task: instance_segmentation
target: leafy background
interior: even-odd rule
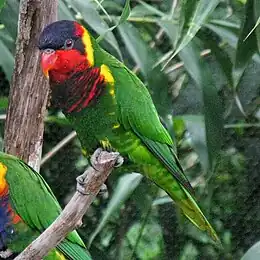
[[[260,66],[260,30],[257,26],[260,13],[259,0],[160,0],[142,1],[106,0],[102,1],[78,0],[59,0],[59,19],[79,20],[100,40],[101,45],[131,68],[147,85],[163,122],[168,129],[175,141],[181,162],[196,191],[197,197],[205,213],[216,229],[223,243],[223,249],[218,249],[210,239],[191,225],[172,204],[168,196],[161,190],[137,173],[129,173],[119,176],[112,174],[107,182],[108,193],[98,197],[84,218],[84,226],[78,231],[89,246],[94,259],[179,259],[183,260],[204,259],[240,259],[244,254],[243,260],[259,259],[259,243],[243,254],[260,239],[260,187],[259,162],[260,154],[259,137],[260,99],[259,94]],[[62,205],[66,204],[75,189],[75,177],[82,173],[88,163],[81,154],[79,141],[74,138],[51,158],[43,161],[41,170]],[[7,0],[0,15],[0,143],[2,147],[4,120],[8,102],[9,84],[13,68],[19,4],[18,0]],[[49,109],[45,127],[43,154],[46,154],[73,131],[59,110]],[[5,2],[0,0],[0,9]]]

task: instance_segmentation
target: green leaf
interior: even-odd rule
[[[157,12],[157,8],[156,11],[149,9],[146,7],[142,5],[137,5],[133,7],[131,11],[131,16],[136,17],[154,16],[158,16]],[[161,17],[161,12],[160,15]]]
[[[121,56],[121,52],[118,45],[117,41],[113,33],[111,32],[106,32],[110,29],[109,28],[107,24],[100,16],[96,9],[96,6],[89,0],[73,0],[75,1],[70,1],[71,6],[78,12],[81,14],[85,22],[95,31],[100,35],[102,35],[106,33],[105,41],[116,51],[119,56],[120,58]]]
[[[115,25],[110,28],[102,35],[101,35],[96,39],[98,43],[103,39],[108,32],[111,32],[117,27],[121,24],[125,22],[128,18],[130,14],[131,11],[130,6],[130,0],[127,0],[124,7],[121,15],[119,20],[116,25]]]
[[[103,6],[102,6],[101,2],[100,2],[97,0],[93,0],[102,11],[105,15],[106,15],[110,22],[112,22],[112,19],[111,18]]]
[[[260,20],[260,1],[258,0],[254,0],[254,11],[255,25],[253,29],[255,29],[255,32],[257,39],[258,50],[260,51],[260,26],[259,28]]]
[[[221,48],[216,40],[211,38],[206,34],[199,38],[202,39],[206,47],[208,47],[211,51],[211,52],[215,57],[219,64],[222,71],[226,77],[230,86],[233,87],[233,78],[232,73],[233,65],[231,60],[228,54],[224,49],[225,48]]]
[[[151,5],[150,5],[143,1],[139,0],[138,2],[145,8],[150,12],[161,17],[165,17],[166,14],[162,12],[156,8]]]
[[[176,36],[178,32],[178,26],[176,22],[172,20],[166,20],[158,19],[158,22],[157,22],[160,27],[164,29],[165,32],[168,36],[171,41],[173,46],[175,46],[178,40]]]
[[[256,35],[254,31],[248,36],[251,30],[254,26],[254,16],[251,15],[254,13],[254,5],[253,1],[247,1],[246,6],[246,10],[245,18],[241,27],[240,35],[239,38],[237,46],[235,62],[233,72],[233,76],[234,88],[236,88],[239,83],[242,76],[249,62],[252,58],[253,54],[257,52],[257,42]]]
[[[123,23],[127,20],[129,16],[131,11],[130,4],[130,0],[126,0],[125,5],[124,7],[118,23],[117,25],[119,25]]]
[[[258,242],[254,244],[244,255],[241,259],[242,260],[253,260],[260,259],[260,242]]]
[[[194,42],[192,42],[182,50],[179,55],[184,63],[186,69],[196,83],[202,90],[203,95],[204,111],[205,124],[206,134],[206,139],[210,170],[214,169],[215,160],[220,150],[222,141],[223,123],[223,106],[217,91],[216,86],[212,78],[212,73],[208,65],[205,60],[200,58],[199,51],[197,47]]]
[[[207,144],[206,139],[205,124],[204,117],[199,115],[186,115],[181,117],[184,121],[186,126],[187,131],[190,133],[192,146],[198,155],[203,169],[206,173],[209,169],[209,162]]]
[[[150,70],[151,70],[151,65],[154,59],[154,55],[150,52],[148,47],[147,45],[141,37],[141,36],[136,28],[131,24],[127,22],[124,23],[117,27],[118,30],[126,46],[129,53],[132,57],[136,64],[140,69],[145,77],[147,78]]]
[[[148,87],[149,91],[152,96],[153,100],[158,111],[165,121],[167,121],[167,114],[171,113],[172,109],[168,86],[168,82],[166,77],[164,73],[160,69],[160,67],[153,67],[157,58],[156,53],[150,49],[148,45],[144,41],[141,36],[139,32],[132,24],[126,22],[122,24],[117,28],[126,46],[129,53],[135,62],[137,66],[141,71],[145,79],[148,83]],[[158,93],[158,86],[160,86],[160,90]]]
[[[14,64],[14,58],[12,54],[8,49],[6,45],[4,44],[2,40],[0,40],[0,46],[1,54],[0,65],[4,71],[4,72],[6,76],[9,81],[10,82],[13,70]]]
[[[8,98],[6,97],[0,97],[0,109],[6,109],[8,106]]]
[[[115,186],[114,192],[101,219],[98,225],[90,237],[89,242],[89,248],[95,238],[107,223],[114,212],[118,210],[123,203],[127,200],[135,189],[139,184],[143,176],[137,173],[133,173],[129,174],[126,174],[119,178],[119,180],[116,187]]]
[[[59,20],[75,20],[75,18],[72,13],[68,7],[63,1],[59,1],[58,10],[58,14]]]
[[[0,0],[0,12],[1,10],[4,6],[5,4],[5,0]]]
[[[221,37],[223,42],[224,41],[227,42],[232,48],[236,48],[238,40],[238,33],[239,27],[237,24],[229,22],[218,20],[211,20],[210,22],[205,25],[205,27],[209,28],[211,30]]]
[[[195,0],[192,1],[195,4],[191,4],[190,0],[186,0],[182,1],[182,13],[183,13],[185,17],[185,21],[181,37],[174,53],[173,54],[164,65],[163,70],[171,60],[190,42],[203,25],[210,14],[212,13],[219,3],[219,0],[210,0],[212,1],[204,0],[199,0],[195,1]],[[187,20],[189,25],[187,29],[185,28],[185,24],[187,24]]]
[[[16,39],[17,29],[18,20],[19,8],[19,1],[15,0],[7,0],[5,6],[1,12],[1,23],[5,25],[5,27],[8,31],[13,39]]]
[[[68,120],[64,117],[52,116],[47,116],[44,121],[44,122],[49,123],[54,123],[61,126],[70,126],[70,124]]]
[[[227,42],[232,48],[236,49],[238,44],[239,25],[238,25],[235,23],[219,20],[212,20],[207,24],[204,26],[208,28],[211,30],[221,37],[223,42],[224,41]],[[258,53],[255,53],[253,56],[253,60],[258,63],[260,63],[260,57]]]

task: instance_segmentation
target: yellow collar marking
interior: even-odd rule
[[[83,30],[82,40],[85,47],[85,52],[87,56],[87,59],[91,67],[92,66],[94,65],[94,52],[92,44],[90,35],[86,29],[82,26]]]
[[[3,192],[7,185],[7,183],[5,177],[7,171],[7,167],[2,163],[0,161],[0,195]]]
[[[113,76],[112,75],[112,74],[108,66],[104,64],[102,64],[100,68],[100,73],[104,78],[106,83],[108,83],[113,86],[114,86],[115,81]]]

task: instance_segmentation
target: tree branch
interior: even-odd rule
[[[81,219],[91,204],[98,193],[102,185],[108,177],[116,163],[122,159],[117,151],[109,153],[100,149],[97,149],[91,159],[93,166],[88,168],[82,175],[77,178],[77,190],[70,201],[56,220],[35,240],[18,256],[14,259],[17,260],[28,259],[32,260],[41,259],[53,248],[66,237],[67,234],[82,224]]]
[[[60,150],[75,138],[77,134],[75,133],[77,132],[73,131],[69,134],[56,145],[46,154],[43,157],[41,161],[41,166],[45,163],[51,158]]]
[[[42,148],[44,124],[43,122],[45,114],[49,87],[46,80],[43,76],[39,66],[39,52],[37,45],[39,33],[45,25],[56,20],[57,14],[57,0],[21,0],[19,14],[18,31],[16,43],[16,50],[14,71],[13,73],[9,98],[9,103],[5,129],[5,152],[15,155],[24,160],[37,171],[39,171],[41,152]]]

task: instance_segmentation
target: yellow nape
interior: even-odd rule
[[[82,148],[81,151],[83,155],[83,156],[87,157],[88,155],[88,154],[87,150]]]
[[[5,177],[7,171],[7,167],[2,163],[0,161],[0,194],[4,191],[7,185],[7,183]]]
[[[92,44],[90,35],[86,29],[82,26],[84,32],[83,33],[82,37],[82,41],[85,47],[85,52],[87,55],[87,59],[91,67],[92,66],[94,65],[94,52]]]
[[[103,148],[106,149],[110,149],[112,147],[108,139],[107,138],[103,140],[100,140],[100,142]]]
[[[113,128],[114,129],[116,129],[120,127],[120,124],[118,123],[114,125]]]
[[[113,86],[115,81],[109,68],[107,65],[103,64],[102,66],[101,64],[101,69],[100,73],[104,78],[106,83],[108,83],[112,85]],[[109,94],[113,95],[112,93]]]

